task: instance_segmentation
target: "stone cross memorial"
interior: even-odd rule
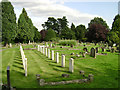
[[[62,67],[65,67],[65,56],[66,55],[62,54],[62,63],[61,61]]]
[[[74,60],[75,59],[71,58],[69,60],[69,72],[73,73],[74,71]]]

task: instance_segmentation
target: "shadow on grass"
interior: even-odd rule
[[[23,63],[22,62],[14,61],[14,62],[18,64],[23,65]]]
[[[24,69],[22,65],[20,66],[14,64],[13,66],[20,69]]]
[[[69,71],[57,69],[58,68],[53,68],[54,70],[67,73],[71,73]]]

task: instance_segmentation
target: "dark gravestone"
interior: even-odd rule
[[[98,53],[98,47],[94,48],[96,49],[96,53]]]
[[[71,48],[73,48],[73,44],[71,44]]]
[[[102,52],[104,52],[104,47],[100,48],[102,49]]]
[[[69,76],[69,74],[62,74],[62,77],[68,78]]]
[[[96,52],[94,48],[91,48],[90,56],[94,57],[95,59],[96,57]]]
[[[10,90],[10,66],[8,66],[7,69],[7,80],[8,90]]]

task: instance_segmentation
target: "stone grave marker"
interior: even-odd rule
[[[57,51],[56,56],[56,63],[59,63],[59,53]]]
[[[96,52],[97,54],[98,52],[98,47],[95,48]]]
[[[9,45],[10,49],[12,46],[11,42]]]
[[[69,60],[69,72],[73,73],[74,71],[74,60],[75,59],[71,58]]]
[[[45,48],[45,54],[47,57],[47,48]]]
[[[54,59],[54,51],[52,49],[52,54],[51,55],[53,61]]]
[[[100,48],[102,49],[102,52],[104,52],[104,47]]]
[[[62,67],[65,67],[65,56],[66,55],[62,54],[62,62],[61,63]]]
[[[50,58],[50,49],[48,49],[48,58]]]
[[[90,56],[94,57],[95,59],[96,57],[96,52],[94,48],[91,48]]]

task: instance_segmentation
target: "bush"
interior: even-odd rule
[[[68,46],[75,45],[73,46],[77,45],[77,41],[75,40],[60,40],[59,43],[61,45]]]

